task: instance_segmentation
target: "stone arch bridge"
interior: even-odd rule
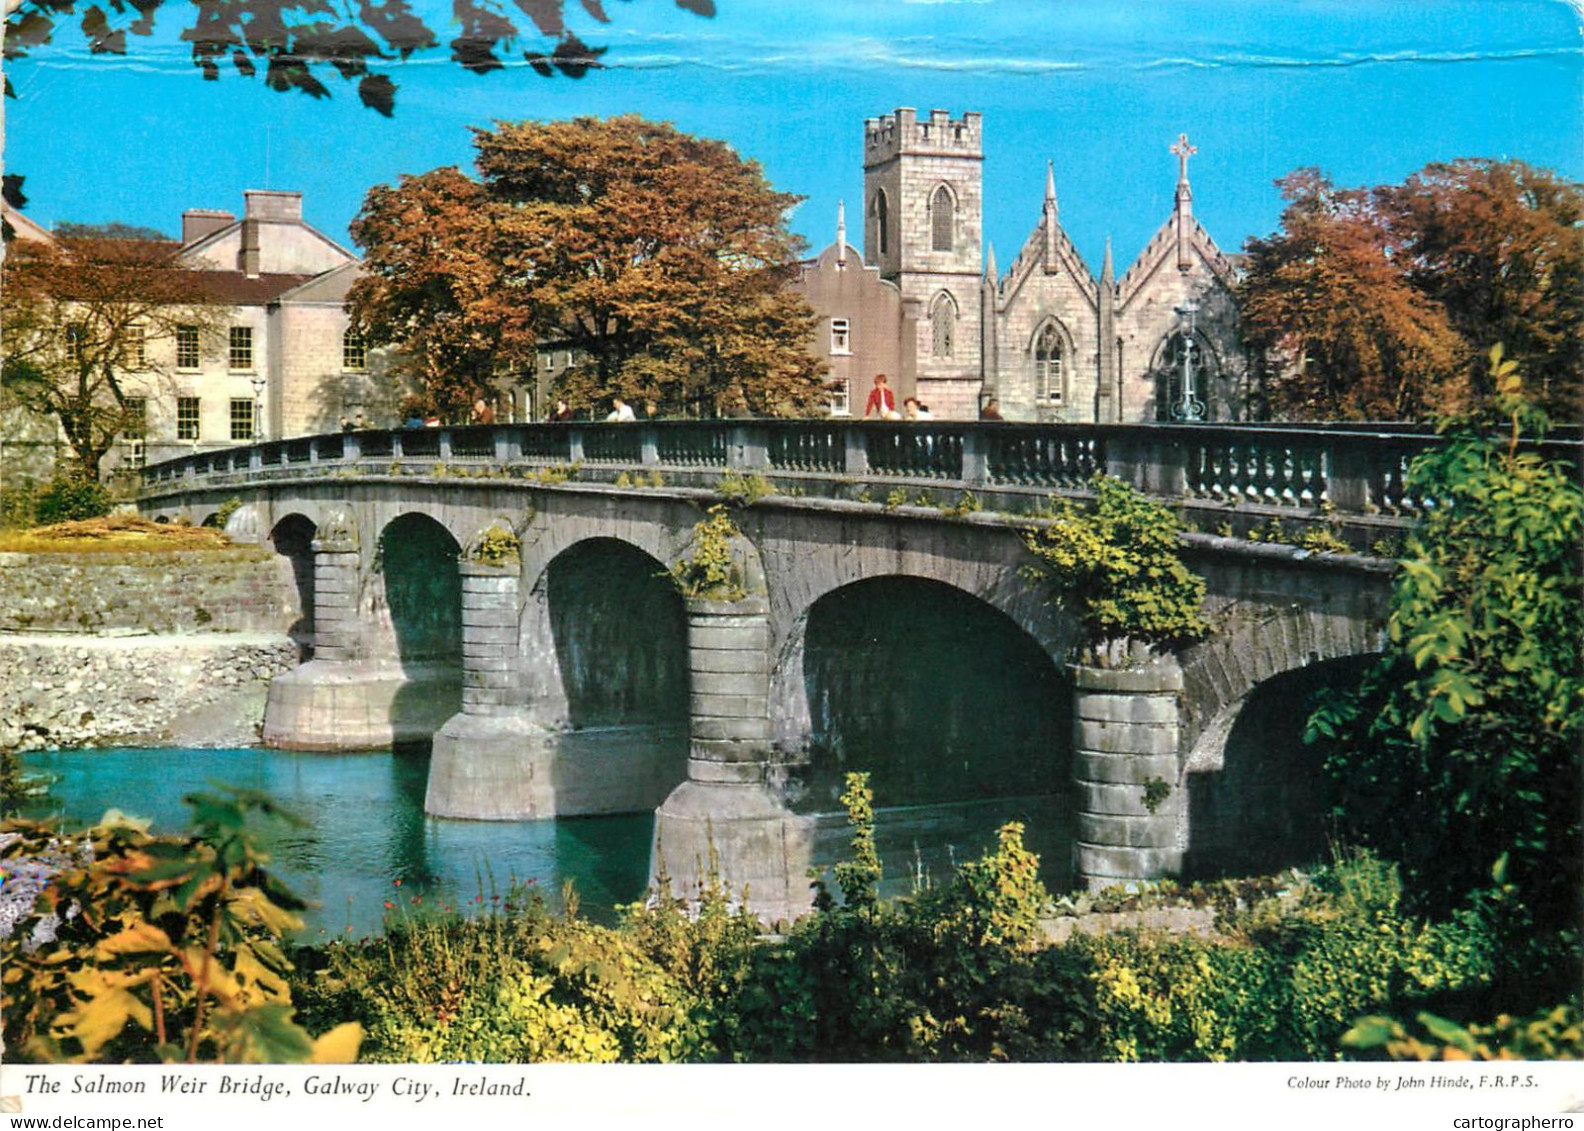
[[[913,425],[755,421],[634,425],[519,425],[328,435],[196,455],[146,469],[140,508],[157,519],[209,522],[226,504],[234,536],[271,542],[291,567],[302,599],[304,663],[271,685],[264,740],[280,747],[340,750],[432,741],[426,809],[439,817],[502,820],[656,810],[655,867],[685,878],[713,849],[725,879],[773,918],[808,906],[807,868],[838,855],[847,837],[836,799],[844,769],[872,770],[889,876],[915,878],[979,847],[1002,819],[1022,819],[1054,882],[1099,885],[1164,874],[1282,866],[1323,846],[1315,765],[1299,739],[1307,692],[1351,679],[1378,645],[1393,565],[1374,552],[1426,504],[1405,487],[1406,462],[1434,438],[1417,432],[1149,426]],[[1079,494],[1101,469],[1181,506],[1201,532],[1184,536],[1188,563],[1207,579],[1215,633],[1208,641],[1130,671],[1076,666],[1077,626],[1019,573],[1030,561],[1018,532],[1051,493]],[[725,497],[735,500],[733,556],[745,593],[733,601],[683,599],[666,570],[691,552],[702,509]],[[1316,523],[1364,552],[1315,553],[1267,540]]]

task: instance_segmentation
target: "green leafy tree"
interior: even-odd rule
[[[1543,925],[1579,922],[1581,882],[1581,742],[1584,738],[1584,664],[1579,627],[1584,500],[1575,469],[1547,459],[1521,440],[1543,433],[1547,419],[1525,399],[1515,365],[1497,349],[1491,353],[1491,380],[1498,394],[1494,410],[1449,422],[1444,443],[1414,462],[1409,483],[1435,505],[1408,544],[1395,585],[1385,651],[1356,693],[1332,696],[1309,720],[1309,738],[1330,744],[1327,766],[1340,793],[1335,813],[1346,832],[1402,864],[1409,887],[1431,911],[1450,910],[1497,876],[1514,890]]]
[[[372,191],[351,230],[367,253],[367,276],[352,293],[353,312],[375,338],[424,356],[441,336],[446,351],[462,352],[464,364],[429,367],[483,381],[482,358],[491,358],[495,374],[530,365],[542,341],[571,350],[576,363],[560,377],[559,393],[575,408],[602,411],[614,395],[635,403],[653,399],[665,412],[742,410],[774,415],[807,412],[825,396],[820,364],[805,349],[815,319],[806,302],[785,286],[803,246],[786,228],[785,215],[798,198],[772,190],[756,163],[743,161],[725,143],[686,135],[668,125],[626,115],[610,119],[508,123],[475,132],[479,182],[447,168]]]

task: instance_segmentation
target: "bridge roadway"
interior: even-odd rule
[[[236,499],[226,528],[239,538],[269,539],[294,571],[312,657],[272,684],[263,734],[274,746],[336,750],[432,741],[426,810],[441,817],[508,820],[657,809],[654,867],[687,882],[713,851],[724,879],[771,919],[808,906],[807,868],[839,853],[845,836],[834,800],[844,768],[874,768],[890,874],[945,869],[1005,818],[1024,818],[1055,883],[1103,884],[1222,867],[1280,867],[1322,843],[1315,768],[1301,747],[1302,693],[1356,675],[1358,659],[1377,651],[1393,565],[1367,551],[1396,536],[1425,505],[1406,486],[1407,461],[1436,439],[1414,430],[733,421],[610,425],[511,425],[323,435],[202,453],[146,468],[139,507],[154,517],[202,522]],[[1184,536],[1188,563],[1207,579],[1214,634],[1201,644],[1119,671],[1078,664],[1078,627],[1019,574],[1029,559],[1018,533],[1050,494],[1080,495],[1102,469],[1181,507],[1199,531]],[[690,551],[702,507],[750,488],[771,493],[736,506],[732,556],[746,593],[737,601],[683,600],[663,574]],[[1316,553],[1239,536],[1322,523],[1364,553]],[[520,538],[517,561],[489,561],[490,529]],[[1163,802],[1145,804],[1150,782],[1171,786]]]

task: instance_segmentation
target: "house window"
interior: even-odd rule
[[[129,440],[143,440],[147,433],[147,399],[140,397],[128,397],[124,399],[123,412],[122,436]]]
[[[942,294],[936,301],[931,311],[932,355],[939,358],[951,358],[954,353],[954,346],[956,311],[955,305],[948,295]]]
[[[849,320],[844,318],[832,318],[830,328],[830,352],[834,355],[846,355],[851,353]]]
[[[840,379],[833,384],[828,404],[830,416],[850,416],[850,379]]]
[[[230,440],[235,441],[251,441],[255,434],[255,409],[254,400],[247,398],[231,398],[230,403]]]
[[[132,469],[140,469],[146,465],[146,442],[142,439],[127,439],[123,452],[123,466]]]
[[[1064,401],[1063,342],[1060,332],[1054,324],[1047,324],[1037,336],[1034,353],[1036,385],[1044,402],[1059,406]]]
[[[194,442],[200,438],[200,398],[184,396],[177,398],[177,439]]]
[[[123,366],[128,369],[140,370],[147,367],[145,329],[140,326],[128,326],[123,345]]]
[[[950,252],[953,248],[954,201],[949,190],[942,184],[932,196],[930,206],[932,238],[932,250]]]
[[[366,370],[367,360],[367,351],[365,339],[359,331],[350,327],[344,332],[342,346],[342,366],[343,370],[360,371]]]
[[[176,328],[176,368],[184,370],[197,370],[201,363],[198,326],[182,325]]]
[[[229,342],[228,363],[230,370],[250,370],[254,368],[253,342],[253,329],[249,326],[232,326],[229,331]]]

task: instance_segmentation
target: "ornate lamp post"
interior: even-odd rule
[[[267,383],[265,376],[261,374],[256,374],[250,378],[250,382],[255,393],[255,401],[254,438],[255,442],[261,441],[265,438],[263,426],[262,395]]]
[[[1205,405],[1195,394],[1193,357],[1195,346],[1195,316],[1199,310],[1198,304],[1191,300],[1174,309],[1187,327],[1183,334],[1181,396],[1179,403],[1172,407],[1172,416],[1179,421],[1199,421],[1205,417]]]

